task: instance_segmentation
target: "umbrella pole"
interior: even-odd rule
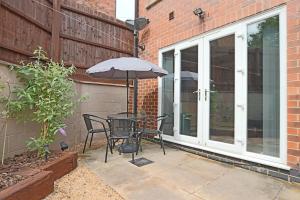
[[[129,93],[128,89],[129,91],[129,86],[128,75],[128,71],[126,71],[126,80],[127,94],[127,115],[128,117],[128,113],[129,109],[128,110],[129,106],[128,104],[129,102],[128,97],[129,99],[129,94],[127,93]]]

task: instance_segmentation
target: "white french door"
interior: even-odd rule
[[[204,110],[203,115],[204,124],[203,125],[203,137],[205,146],[236,153],[241,152],[242,147],[245,143],[242,138],[241,121],[236,119],[240,119],[243,115],[245,104],[244,106],[243,87],[243,74],[239,68],[242,64],[243,39],[240,26],[236,25],[237,26],[231,26],[203,38],[203,65],[205,69],[202,78],[204,82],[202,91],[204,96],[202,102]]]
[[[202,127],[198,125],[201,123],[201,116],[198,114],[201,113],[200,94],[200,90],[202,83],[202,75],[200,75],[201,67],[200,49],[199,40],[185,44],[179,45],[175,48],[175,80],[174,84],[175,92],[174,122],[174,132],[176,139],[182,141],[187,142],[193,144],[198,144],[200,140],[201,133],[199,131]]]
[[[192,39],[168,47],[160,51],[160,63],[170,74],[162,78],[159,87],[159,113],[169,113],[170,117],[164,130],[163,139],[231,156],[280,167],[286,164],[287,145],[286,120],[286,10],[282,7],[246,20],[221,28]]]

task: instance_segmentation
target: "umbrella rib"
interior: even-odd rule
[[[115,72],[115,68],[111,68],[113,69],[112,77],[114,77]]]

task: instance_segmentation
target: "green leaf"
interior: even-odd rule
[[[12,91],[12,93],[16,97],[8,101],[0,97],[0,101],[6,105],[6,110],[1,115],[16,116],[18,120],[24,121],[29,120],[34,122],[38,122],[41,126],[41,135],[35,138],[31,138],[27,143],[28,148],[31,150],[38,150],[40,156],[46,154],[44,146],[52,143],[55,139],[56,131],[60,128],[65,126],[64,122],[74,111],[76,105],[80,102],[86,99],[86,97],[81,97],[76,99],[76,93],[74,89],[74,82],[68,78],[76,71],[74,65],[68,68],[64,67],[63,63],[57,63],[46,57],[46,52],[40,47],[34,51],[33,61],[26,64],[24,62],[19,66],[11,66],[11,70],[15,71],[19,80],[24,84],[21,86],[16,86]],[[48,127],[46,134],[42,128],[44,125]],[[2,88],[0,84],[0,93]]]

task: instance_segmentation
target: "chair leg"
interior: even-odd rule
[[[93,132],[90,140],[89,148],[90,147],[91,147],[92,142],[94,133]]]
[[[159,135],[161,147],[163,150],[164,156],[165,154],[165,152],[164,143],[161,135]]]
[[[111,154],[113,154],[111,142],[109,142],[109,146]]]
[[[161,135],[159,135],[160,143],[160,147],[163,148],[162,144],[161,140],[162,141]]]
[[[139,147],[139,148],[142,153],[142,135],[140,136]]]
[[[85,142],[83,150],[83,155],[85,152],[85,150],[88,138],[89,134],[88,132],[85,140]]]
[[[134,151],[132,154],[132,163],[135,163],[134,155]]]
[[[138,144],[137,148],[136,155],[138,155],[138,153],[141,148],[141,143],[142,137],[141,135],[138,139],[138,141],[137,146]],[[142,150],[141,149],[141,151],[142,151]]]
[[[108,141],[106,147],[105,160],[105,164],[107,161],[107,157],[109,144]]]

